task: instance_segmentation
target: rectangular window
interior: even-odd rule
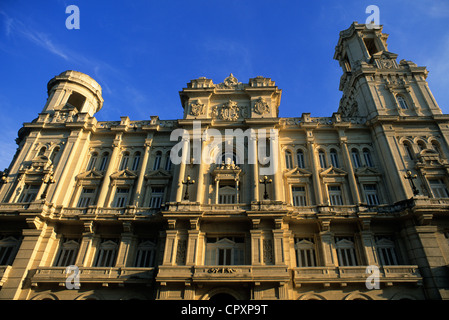
[[[127,204],[128,196],[129,192],[129,188],[117,188],[115,198],[115,207],[125,207]]]
[[[63,239],[62,239],[58,254],[54,264],[54,266],[59,267],[65,267],[70,265],[74,265],[78,254],[80,242],[80,240],[76,238],[65,238]]]
[[[449,193],[445,184],[443,180],[441,179],[433,179],[428,181],[431,187],[433,194],[435,198],[445,198],[449,197]]]
[[[221,204],[232,204],[236,203],[236,191],[235,187],[224,185],[226,186],[220,186],[219,188],[219,192],[218,203]]]
[[[20,243],[20,237],[18,236],[4,236],[0,235],[0,265],[11,265],[15,257],[18,247]]]
[[[164,194],[164,188],[162,187],[153,187],[152,186],[151,191],[150,208],[160,208],[161,206]]]
[[[355,246],[353,237],[336,237],[336,248],[339,266],[357,266],[358,264],[356,256]]]
[[[118,243],[119,243],[118,239],[101,239],[101,242],[97,252],[96,258],[94,263],[94,267],[111,267],[115,266],[117,256],[118,248]]]
[[[395,242],[394,242],[392,237],[384,236],[376,236],[375,239],[375,243],[377,252],[379,259],[381,265],[398,265],[398,259],[396,253],[395,246]]]
[[[23,203],[27,202],[31,202],[35,200],[38,192],[40,188],[40,185],[34,184],[25,184],[21,195],[19,199],[19,202]]]
[[[314,267],[318,264],[316,263],[315,244],[313,238],[295,238],[295,247],[297,263],[297,267]]]
[[[95,188],[91,188],[83,187],[77,206],[78,207],[88,207],[89,205],[93,205],[95,201],[95,193],[96,189]]]
[[[136,258],[134,266],[144,268],[153,267],[155,266],[156,246],[156,241],[153,239],[141,239],[139,242],[137,249]]]
[[[366,201],[368,205],[379,205],[380,203],[377,191],[377,189],[375,184],[365,184],[367,185],[363,185]]]
[[[205,265],[244,265],[244,253],[245,243],[243,237],[208,237],[206,240],[206,246]]]
[[[328,190],[329,196],[330,205],[334,206],[339,205],[343,205],[343,201],[342,194],[340,186],[328,186]]]
[[[307,206],[306,190],[304,186],[292,186],[292,195],[293,205],[298,207],[299,206]]]

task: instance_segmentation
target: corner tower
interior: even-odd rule
[[[83,73],[71,70],[63,72],[49,81],[47,86],[48,94],[47,102],[43,110],[44,113],[53,113],[56,111],[71,111],[75,113],[87,113],[91,117],[102,108],[103,104],[102,91],[101,86],[93,79],[89,76]]]
[[[383,26],[366,25],[355,22],[347,29],[341,32],[335,51],[334,59],[338,60],[343,70],[339,88],[343,93],[340,103],[339,112],[343,116],[354,117],[366,117],[370,119],[377,116],[385,115],[408,116],[428,116],[442,113],[429,88],[426,79],[428,72],[425,67],[418,67],[414,62],[403,60],[397,63],[398,54],[388,51],[387,42],[388,35],[382,32]]]

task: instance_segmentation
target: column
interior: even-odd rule
[[[182,181],[184,180],[187,161],[189,161],[188,156],[190,152],[190,144],[189,146],[190,139],[188,138],[183,137],[182,139],[183,143],[182,150],[182,158],[181,162],[179,166],[179,171],[177,184],[176,195],[176,202],[180,202],[182,201],[183,191],[183,186]]]
[[[355,204],[357,205],[361,203],[360,195],[352,164],[352,163],[347,145],[347,137],[344,137],[340,136],[340,144],[342,148],[342,152],[344,157],[345,165],[348,171],[348,179],[352,195],[352,198]],[[340,135],[344,133],[339,132]]]
[[[261,265],[263,261],[262,262],[263,257],[262,248],[263,250],[262,239],[262,231],[258,229],[259,223],[260,223],[260,219],[252,219],[253,228],[250,232],[251,238],[251,264],[254,265]]]
[[[252,185],[252,201],[259,201],[259,169],[258,165],[257,142],[257,137],[253,132],[250,137],[250,141],[248,159],[249,166],[251,167],[252,171],[252,181],[251,179]]]
[[[203,203],[204,195],[205,192],[204,187],[205,164],[205,163],[202,157],[202,153],[200,156],[200,160],[198,172],[197,189],[196,198],[196,202],[201,203],[199,204]],[[206,144],[205,138],[203,137],[202,136],[201,151],[204,152]]]
[[[278,136],[272,137],[270,134],[269,142],[270,140],[271,161],[273,162],[272,165],[274,167],[273,182],[273,200],[283,201],[284,199],[282,177],[281,178],[282,170],[280,169],[279,152],[279,140]]]
[[[191,230],[188,230],[188,240],[187,244],[186,261],[186,265],[191,265],[193,266],[197,264],[198,255],[199,247],[199,239],[200,235],[199,224],[199,219],[197,218],[195,219],[190,219]]]
[[[93,222],[91,221],[89,222],[85,222],[84,225],[84,231],[82,235],[82,238],[77,257],[75,263],[78,267],[82,267],[87,266],[89,259],[90,249],[92,245],[94,234],[95,227]]]
[[[97,202],[97,207],[102,207],[105,205],[105,201],[110,185],[110,176],[112,173],[115,167],[116,160],[120,152],[120,146],[122,138],[122,133],[118,133],[115,138],[112,147],[113,145],[113,151],[104,176]]]
[[[176,221],[177,220],[169,220],[168,222],[170,230],[166,230],[166,240],[163,259],[163,263],[162,264],[166,266],[175,265],[176,250],[176,246],[178,231],[174,229]]]
[[[138,206],[143,206],[145,205],[143,200],[144,191],[142,188],[149,157],[151,144],[152,144],[152,134],[148,133],[146,141],[145,139],[145,149],[137,182],[135,189],[133,204],[133,205]]]
[[[286,263],[285,249],[286,245],[290,244],[285,240],[286,236],[289,232],[288,225],[284,223],[282,219],[275,219],[276,230],[275,228],[273,231],[274,253],[274,261],[275,265],[285,265]]]
[[[71,192],[67,192],[68,190],[72,191],[75,183],[74,176],[80,172],[82,163],[83,165],[83,160],[88,151],[90,132],[84,133],[83,130],[71,131],[68,138],[54,175],[56,181],[53,194],[49,194],[47,198],[49,202],[57,203],[63,206],[68,206],[72,196]]]
[[[309,156],[310,162],[312,166],[312,173],[315,196],[317,206],[318,205],[322,205],[323,203],[323,199],[321,185],[321,180],[319,174],[318,168],[320,167],[315,155],[315,147],[313,142],[309,141],[307,141],[307,145]]]
[[[333,249],[334,245],[333,246],[334,240],[334,235],[330,230],[330,221],[325,220],[327,221],[320,221],[321,223],[321,227],[322,231],[319,234],[321,242],[324,262],[323,260],[323,262],[324,266],[331,266],[333,267],[337,265],[337,261],[334,257]]]
[[[132,242],[134,238],[131,222],[124,222],[123,225],[124,231],[121,235],[121,240],[116,263],[116,267],[126,267],[127,265],[128,260]]]

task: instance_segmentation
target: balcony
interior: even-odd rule
[[[322,266],[318,267],[306,267],[294,268],[294,280],[295,286],[299,287],[303,284],[315,284],[320,283],[328,287],[332,283],[337,283],[345,286],[348,283],[365,283],[368,277],[372,275],[371,273],[367,273],[367,266],[335,267],[327,267]],[[416,265],[401,265],[399,266],[387,266],[379,267],[379,281],[388,285],[393,285],[393,283],[410,283],[421,284],[422,278]]]
[[[228,265],[224,266],[160,266],[157,281],[163,282],[178,281],[209,282],[223,281],[230,282],[270,282],[289,281],[290,275],[287,266],[277,266],[273,265],[267,266],[235,265]]]
[[[122,285],[126,283],[150,283],[154,276],[154,268],[140,268],[126,267],[122,268],[118,267],[79,267],[79,280],[82,287],[82,283],[99,283],[105,286],[113,283]],[[73,272],[66,273],[66,267],[38,267],[31,279],[32,286],[38,286],[39,284],[50,283],[57,283],[61,286],[64,286],[68,275],[73,275]]]

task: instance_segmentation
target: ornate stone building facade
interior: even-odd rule
[[[397,55],[387,50],[387,35],[380,29],[354,23],[346,30],[341,32],[334,56],[344,71],[339,84],[343,94],[338,111],[330,117],[313,117],[307,112],[296,118],[278,118],[281,91],[271,79],[259,76],[241,84],[232,74],[219,85],[204,77],[190,81],[180,94],[184,117],[178,120],[162,120],[153,115],[150,120],[132,121],[126,116],[119,121],[97,121],[94,115],[103,105],[100,85],[87,75],[73,71],[63,72],[48,82],[48,101],[36,119],[23,125],[17,140],[19,147],[9,168],[3,175],[0,197],[0,299],[210,299],[228,296],[238,299],[448,299],[449,223],[448,163],[449,149],[449,116],[442,113],[426,82],[427,70],[409,61],[396,61]],[[195,150],[195,142],[203,149],[211,145],[210,132],[224,134],[227,129],[246,132],[279,132],[276,136],[248,134],[242,143],[226,140],[220,141],[215,163],[207,163]],[[177,164],[171,161],[170,153],[176,145],[190,151],[182,155],[186,161]],[[77,266],[80,287],[69,287],[66,280],[72,275],[67,266]],[[268,157],[276,169],[270,174],[261,174]],[[189,134],[175,141],[170,136],[177,128]],[[268,145],[269,154],[259,152],[261,145]]]

